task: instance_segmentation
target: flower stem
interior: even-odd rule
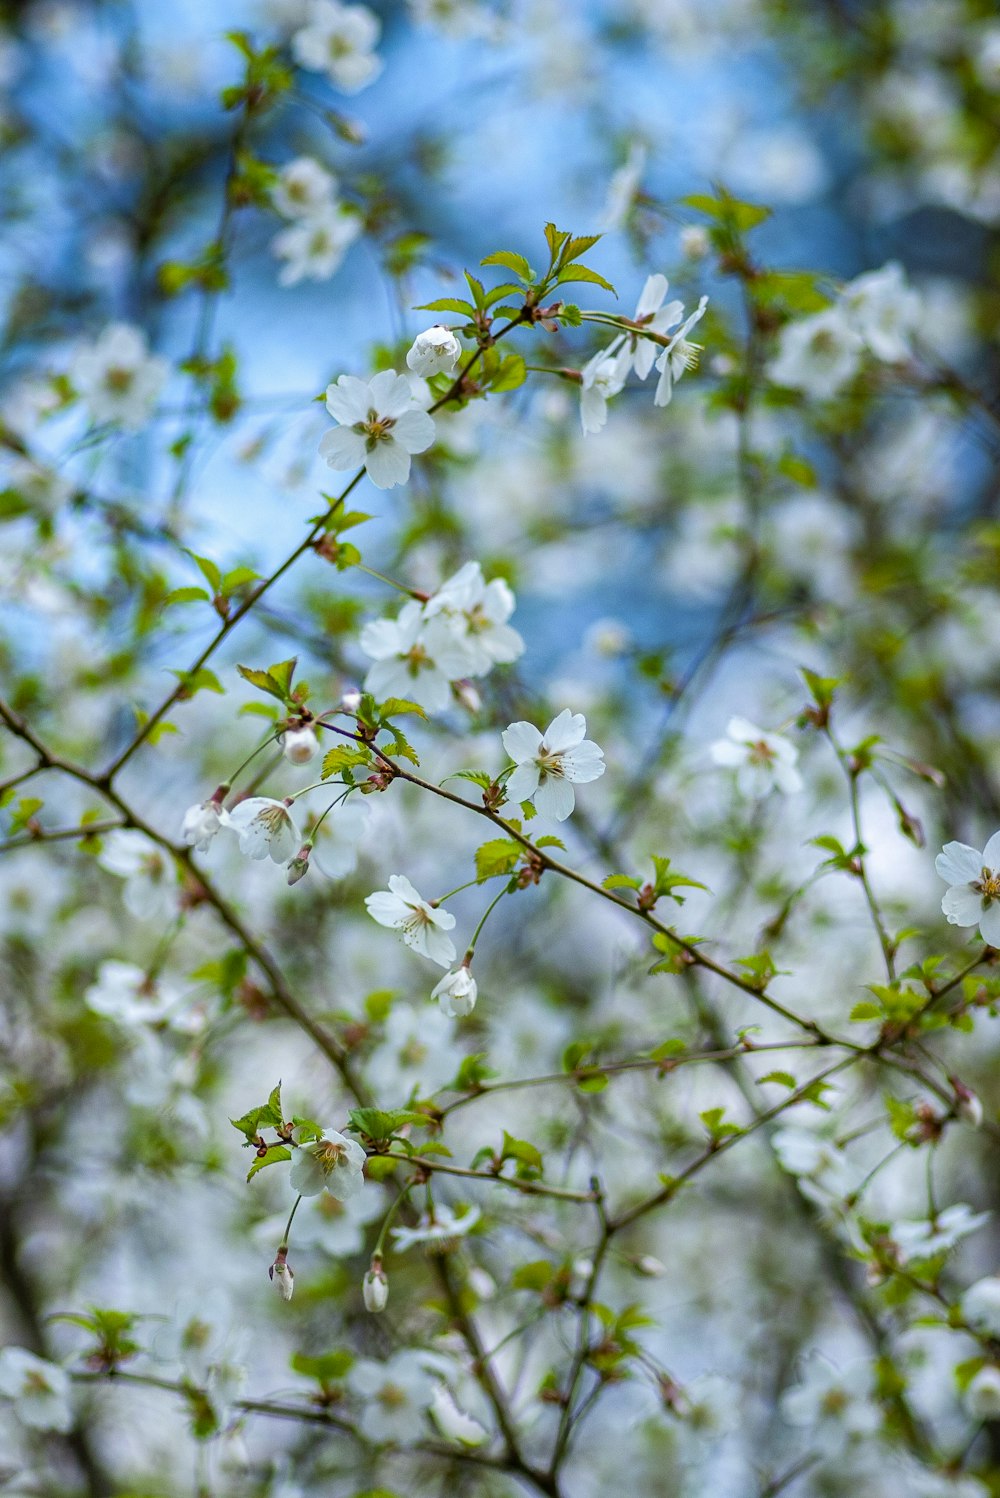
[[[478,924],[468,946],[465,956],[466,965],[470,960],[475,951],[478,939],[489,917],[500,901],[509,891],[509,886],[505,886],[491,902],[485,911]]]
[[[377,1241],[373,1251],[373,1257],[383,1257],[384,1243],[389,1228],[398,1210],[409,1193],[414,1183],[410,1181],[403,1186],[398,1195],[386,1214],[381,1225]]]
[[[300,1204],[303,1199],[302,1195],[299,1195],[291,1210],[279,1247],[279,1251],[288,1249],[288,1241],[290,1232],[294,1218]]]

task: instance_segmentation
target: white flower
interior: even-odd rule
[[[71,381],[95,422],[112,422],[132,431],[140,429],[149,417],[168,376],[169,364],[165,358],[150,354],[145,333],[141,329],[125,324],[113,324],[106,327],[94,344],[78,353],[72,363],[70,371]]]
[[[292,286],[305,279],[319,282],[329,279],[340,266],[348,249],[361,232],[361,222],[357,215],[339,206],[331,206],[314,215],[295,223],[275,236],[271,243],[271,250],[277,258],[286,262],[279,273],[278,280],[281,286]]]
[[[381,1260],[373,1258],[369,1269],[364,1276],[362,1288],[365,1307],[370,1313],[377,1314],[384,1310],[388,1300],[389,1288],[388,1279],[384,1271]]]
[[[286,164],[281,170],[271,193],[273,203],[280,213],[291,219],[312,219],[322,209],[333,203],[336,190],[336,178],[314,158],[303,155]]]
[[[450,1018],[463,1018],[468,1016],[474,1008],[477,1000],[478,986],[468,967],[463,966],[443,977],[432,991],[432,997],[437,999],[443,1013]]]
[[[899,1221],[890,1226],[890,1236],[897,1247],[899,1262],[904,1265],[925,1260],[949,1251],[962,1239],[986,1224],[992,1215],[989,1211],[976,1214],[967,1204],[961,1203],[949,1207],[932,1219]]]
[[[385,1024],[383,1038],[368,1060],[367,1079],[377,1102],[395,1106],[415,1093],[424,1097],[430,1096],[453,1078],[457,1063],[454,1047],[454,1025],[439,1009],[399,1002],[393,1005]]]
[[[710,237],[707,230],[703,226],[697,225],[690,225],[683,228],[680,235],[680,246],[682,254],[688,259],[695,260],[701,260],[708,254],[711,247]]]
[[[621,347],[617,341],[607,349],[599,351],[581,369],[581,399],[580,414],[583,434],[599,432],[607,421],[607,401],[623,389],[626,373],[622,372],[621,363],[615,352]]]
[[[965,1407],[970,1417],[978,1421],[997,1420],[1000,1416],[1000,1368],[988,1364],[976,1374],[965,1391],[964,1398]]]
[[[431,1417],[444,1437],[468,1447],[480,1446],[488,1437],[488,1430],[479,1421],[460,1408],[452,1392],[444,1384],[436,1384],[430,1410]]]
[[[1000,1337],[1000,1276],[990,1276],[973,1283],[961,1298],[961,1309],[965,1321],[975,1330],[993,1337]]]
[[[320,753],[320,744],[315,729],[308,723],[295,728],[288,728],[281,738],[281,746],[284,757],[292,764],[303,765],[312,761]]]
[[[654,405],[661,407],[667,406],[672,398],[673,385],[686,371],[696,367],[703,346],[690,341],[687,336],[691,330],[704,315],[708,302],[707,296],[702,296],[698,306],[673,335],[656,360],[656,368],[661,373],[654,396]]]
[[[603,752],[594,742],[585,739],[586,721],[582,714],[573,714],[567,707],[551,722],[544,735],[532,724],[522,721],[509,725],[502,735],[503,746],[516,766],[506,783],[507,794],[513,802],[533,801],[540,815],[562,822],[572,813],[575,803],[574,783],[588,783],[600,777],[605,771]]]
[[[389,877],[389,890],[375,892],[366,897],[365,903],[370,915],[380,925],[401,931],[404,943],[412,949],[443,967],[447,967],[455,960],[456,952],[453,943],[444,933],[455,927],[455,917],[447,911],[434,908],[424,900],[405,876],[395,875]]]
[[[907,284],[902,267],[896,262],[890,262],[880,269],[857,277],[843,288],[840,295],[840,303],[847,314],[851,325],[877,359],[892,363],[902,362],[910,356],[912,335],[917,331],[922,313],[921,296]]]
[[[768,366],[768,376],[774,383],[796,389],[816,399],[830,399],[855,376],[860,366],[864,341],[840,308],[830,308],[813,315],[790,322],[781,330],[778,353]]]
[[[107,960],[99,966],[96,982],[87,989],[84,995],[85,1004],[93,1011],[127,1026],[155,1023],[163,1019],[166,1012],[177,1001],[177,995],[137,965],[116,960]]]
[[[384,370],[368,382],[344,374],[327,388],[326,397],[327,410],[340,425],[323,437],[318,450],[330,467],[340,471],[364,465],[371,480],[378,488],[387,489],[407,481],[410,471],[410,455],[425,451],[434,442],[435,430],[433,419],[416,404],[408,379],[392,370]]]
[[[845,1155],[837,1145],[808,1129],[792,1125],[776,1130],[770,1142],[783,1169],[797,1177],[802,1191],[819,1205],[827,1205],[831,1197],[843,1201],[852,1193],[854,1179]]]
[[[293,858],[302,844],[302,836],[286,802],[264,797],[249,797],[230,810],[221,812],[222,824],[238,834],[240,851],[254,860],[262,860],[269,857],[276,863],[285,864]]]
[[[524,639],[507,622],[516,605],[512,590],[501,577],[486,583],[479,563],[474,561],[466,564],[440,587],[424,606],[424,620],[440,617],[448,624],[451,633],[460,644],[467,658],[466,673],[475,676],[485,675],[496,664],[508,664],[518,659],[524,650]]]
[[[606,232],[622,228],[627,220],[639,190],[648,155],[646,147],[640,142],[633,140],[630,144],[625,162],[612,175],[609,181],[600,226]]]
[[[179,1365],[190,1380],[203,1385],[208,1377],[211,1366],[222,1357],[233,1330],[232,1306],[227,1296],[216,1290],[208,1291],[205,1286],[182,1295],[171,1315],[155,1334],[152,1350],[158,1361]]]
[[[189,807],[184,816],[181,830],[183,841],[197,851],[205,852],[222,825],[220,805],[213,798]]]
[[[126,907],[136,918],[169,920],[177,911],[177,890],[175,868],[167,855],[143,833],[133,829],[116,829],[104,837],[98,863],[109,872],[125,880],[123,899]]]
[[[366,1157],[364,1149],[355,1141],[336,1131],[330,1130],[320,1140],[300,1146],[294,1152],[290,1174],[290,1184],[295,1191],[304,1196],[316,1196],[325,1190],[339,1201],[344,1201],[361,1191],[364,1184],[363,1169]]]
[[[294,1293],[294,1272],[286,1260],[276,1259],[269,1268],[269,1277],[275,1285],[282,1300],[290,1303]]]
[[[15,1413],[22,1423],[35,1429],[68,1432],[73,1426],[73,1413],[70,1401],[71,1381],[65,1370],[18,1346],[6,1346],[0,1352],[0,1394],[13,1401]]]
[[[312,0],[308,14],[308,23],[292,36],[292,51],[297,64],[308,70],[326,73],[331,82],[344,93],[357,93],[373,82],[382,71],[383,62],[373,53],[382,29],[378,17],[364,5],[343,5],[337,0]]]
[[[782,735],[766,732],[744,718],[732,717],[727,726],[727,737],[712,744],[710,754],[715,765],[737,768],[736,783],[741,794],[753,797],[763,797],[775,788],[786,794],[797,792],[802,786],[801,777],[795,768],[798,752],[795,746]]]
[[[978,925],[983,940],[992,946],[1000,946],[1000,831],[992,835],[981,853],[968,845],[958,842],[947,843],[935,861],[936,871],[950,886],[942,900],[942,910],[949,923],[964,927]]]
[[[423,607],[417,600],[404,604],[396,620],[371,621],[363,628],[360,638],[361,649],[375,662],[365,678],[365,689],[380,701],[396,696],[415,701],[430,713],[445,710],[451,702],[451,682],[473,672],[478,658],[467,649],[463,640],[444,618],[426,620]]]
[[[461,344],[450,328],[436,324],[417,335],[406,357],[407,367],[416,374],[424,378],[440,373],[452,374],[462,353]]]
[[[659,272],[648,277],[635,309],[633,320],[640,323],[651,332],[664,335],[683,318],[683,303],[676,299],[662,307],[669,286],[668,279]],[[657,347],[655,343],[637,333],[630,333],[623,338],[618,361],[618,370],[623,382],[632,368],[641,380],[647,378],[657,356]]]
[[[402,1350],[384,1363],[368,1359],[358,1359],[347,1376],[348,1389],[361,1401],[359,1424],[362,1435],[374,1443],[409,1444],[419,1439],[425,1432],[425,1415],[434,1393],[434,1382],[424,1367],[420,1355],[410,1350]]]
[[[809,1428],[811,1438],[828,1454],[843,1448],[846,1444],[874,1434],[881,1427],[881,1415],[874,1401],[871,1369],[869,1363],[856,1363],[841,1371],[816,1353],[806,1361],[803,1378],[797,1386],[783,1392],[779,1405],[782,1416],[792,1426]]]
[[[397,1252],[403,1252],[416,1245],[430,1246],[432,1250],[446,1251],[460,1238],[468,1234],[479,1220],[481,1214],[478,1206],[468,1206],[463,1213],[458,1213],[441,1204],[436,1204],[432,1213],[424,1213],[415,1226],[401,1226],[390,1229],[395,1242],[394,1246]]]

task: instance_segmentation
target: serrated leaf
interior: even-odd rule
[[[221,569],[209,558],[201,556],[187,548],[183,548],[196,564],[215,594],[219,593],[221,580]]]
[[[527,1141],[516,1138],[504,1130],[501,1155],[502,1159],[512,1158],[540,1174],[543,1168],[543,1160],[540,1152],[535,1145]]]
[[[347,745],[336,745],[325,754],[322,762],[321,779],[325,779],[361,764],[368,764],[372,761],[370,752],[365,746]]]
[[[484,844],[476,851],[475,860],[477,880],[481,881],[494,876],[513,872],[522,854],[522,845],[510,839],[495,839]]]
[[[276,698],[283,703],[287,700],[287,694],[269,670],[250,668],[238,663],[237,668],[240,675],[250,684],[258,689]]]
[[[426,1114],[407,1109],[399,1109],[389,1110],[365,1107],[351,1110],[349,1114],[349,1129],[376,1141],[388,1139],[406,1125],[412,1125],[426,1127],[430,1121]]]
[[[200,587],[192,586],[175,589],[164,598],[162,606],[167,607],[172,605],[198,601],[211,601],[211,595]]]
[[[225,690],[214,673],[206,667],[201,667],[193,672],[175,670],[170,673],[177,677],[182,689],[182,694],[186,699],[194,696],[198,691],[209,690],[220,695],[225,695]]]
[[[613,874],[606,877],[602,882],[603,888],[610,890],[621,888],[630,888],[638,891],[641,887],[641,880],[622,874]]]
[[[779,1070],[774,1070],[758,1078],[758,1084],[775,1083],[783,1086],[790,1090],[794,1090],[798,1085],[795,1077],[790,1072]]]
[[[474,306],[467,301],[457,298],[444,297],[419,306],[414,310],[443,311],[455,312],[470,319],[474,318],[475,312]]]
[[[539,848],[550,847],[557,847],[565,851],[565,844],[558,836],[551,834],[546,834],[537,838],[534,845]]]
[[[527,377],[527,370],[524,358],[518,354],[510,354],[503,359],[496,374],[492,379],[490,388],[497,393],[516,389],[523,385]]]
[[[577,283],[584,282],[598,285],[607,290],[617,297],[616,289],[608,280],[588,266],[578,263],[571,263],[566,265],[560,270],[556,279],[556,284]]]
[[[251,1166],[246,1178],[248,1182],[261,1170],[275,1163],[291,1159],[291,1151],[283,1146],[271,1145],[268,1149],[267,1154],[256,1158]]]
[[[483,309],[485,301],[485,289],[483,283],[476,277],[466,270],[464,274],[474,300],[477,309]]]
[[[861,1001],[852,1008],[848,1020],[855,1022],[876,1021],[882,1019],[882,1011],[878,1006],[868,1001]]]
[[[379,705],[378,711],[382,720],[401,715],[414,714],[426,720],[428,715],[426,711],[418,704],[407,699],[392,697]]]
[[[480,261],[481,266],[500,265],[513,271],[523,282],[530,284],[535,278],[535,273],[525,257],[515,252],[502,250],[490,254]]]

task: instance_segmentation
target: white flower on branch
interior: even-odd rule
[[[740,793],[749,797],[763,797],[775,788],[786,794],[796,793],[802,786],[801,776],[795,766],[798,756],[798,749],[784,736],[766,731],[742,717],[732,717],[727,726],[727,737],[712,744],[710,748],[711,758],[715,764],[736,769],[736,783]]]
[[[461,355],[461,344],[452,330],[440,324],[436,324],[417,335],[406,356],[406,362],[409,369],[419,376],[426,378],[439,373],[452,374]]]
[[[71,365],[70,376],[73,385],[95,422],[117,424],[132,432],[140,429],[147,421],[169,374],[169,363],[164,357],[150,354],[145,333],[141,329],[125,324],[113,324],[105,328],[95,343],[77,354]]]
[[[1000,1338],[1000,1276],[988,1276],[976,1282],[966,1290],[961,1299],[961,1311],[967,1323],[975,1330],[994,1338]]]
[[[365,1307],[370,1313],[377,1314],[384,1310],[388,1301],[389,1289],[388,1279],[385,1273],[381,1258],[373,1257],[370,1266],[363,1279],[362,1291]]]
[[[380,700],[395,696],[415,701],[429,712],[444,711],[452,700],[451,682],[473,673],[476,658],[444,617],[427,621],[422,603],[414,600],[403,606],[397,618],[372,621],[365,625],[360,636],[361,649],[375,662],[365,677],[365,689]]]
[[[844,286],[840,295],[840,304],[848,316],[851,325],[877,359],[890,363],[899,363],[908,359],[912,352],[912,339],[918,328],[922,314],[922,302],[919,293],[908,285],[901,264],[890,262],[878,270],[863,274]]]
[[[70,1400],[71,1380],[66,1371],[19,1346],[6,1346],[0,1352],[0,1394],[13,1402],[14,1413],[23,1424],[34,1429],[67,1432],[73,1427],[73,1413]]]
[[[683,318],[684,304],[675,298],[664,307],[663,303],[669,286],[667,278],[659,272],[648,277],[636,305],[633,320],[652,332],[663,336]],[[633,369],[640,379],[647,379],[657,357],[657,344],[637,332],[623,335],[618,360],[618,370],[623,381]]]
[[[84,995],[85,1002],[92,1011],[128,1027],[159,1022],[176,1003],[178,995],[137,965],[112,959],[102,963],[98,970],[96,982],[87,989]]]
[[[326,392],[326,408],[339,425],[321,439],[319,450],[329,466],[340,471],[363,465],[376,488],[387,489],[404,482],[409,478],[411,454],[424,452],[434,442],[435,428],[432,418],[415,402],[409,380],[392,370],[383,370],[369,382],[343,374]]]
[[[626,376],[616,352],[619,346],[617,342],[595,354],[581,369],[581,401],[580,410],[581,426],[584,434],[600,432],[607,422],[607,402],[622,390]]]
[[[654,397],[654,404],[660,408],[670,404],[674,385],[684,373],[696,367],[702,350],[702,345],[692,342],[687,335],[703,316],[708,304],[708,296],[702,296],[698,306],[673,335],[669,343],[657,357],[655,365],[660,374]]]
[[[868,1363],[856,1363],[843,1370],[837,1369],[822,1356],[814,1352],[806,1362],[800,1384],[783,1392],[779,1405],[782,1416],[791,1425],[808,1429],[812,1440],[827,1454],[833,1454],[849,1444],[873,1435],[881,1426],[881,1414],[875,1401],[871,1369]]]
[[[366,1157],[361,1145],[335,1130],[328,1130],[320,1140],[302,1145],[294,1151],[290,1175],[290,1183],[293,1189],[303,1196],[316,1196],[325,1190],[341,1202],[361,1191],[364,1184],[363,1169]]]
[[[533,801],[539,814],[561,822],[570,816],[575,806],[574,783],[588,783],[600,777],[606,768],[602,751],[596,743],[586,739],[586,718],[581,714],[573,714],[567,707],[552,721],[543,735],[533,724],[522,721],[509,725],[502,735],[503,746],[516,766],[506,783],[507,794],[513,802]]]
[[[950,886],[942,900],[941,908],[949,923],[962,927],[978,926],[983,940],[992,946],[1000,946],[1000,831],[992,835],[981,853],[968,845],[954,841],[946,844],[935,860],[936,871]]]
[[[347,1377],[348,1390],[360,1401],[359,1427],[362,1435],[373,1443],[407,1445],[419,1440],[426,1430],[426,1414],[434,1394],[434,1382],[423,1365],[421,1355],[411,1350],[401,1350],[384,1363],[364,1358],[355,1363]]]
[[[222,811],[222,824],[238,834],[240,851],[255,861],[269,858],[277,864],[287,864],[294,856],[304,841],[287,803],[266,797],[250,797],[238,803],[231,811]]]
[[[864,345],[861,336],[841,309],[834,307],[788,323],[781,331],[778,351],[767,367],[768,376],[774,383],[797,390],[817,400],[831,399],[855,376],[860,366]]]
[[[423,1246],[434,1252],[446,1252],[456,1245],[457,1241],[468,1234],[480,1219],[481,1213],[477,1206],[468,1206],[462,1214],[442,1204],[435,1204],[432,1212],[424,1213],[415,1225],[394,1227],[390,1229],[396,1251],[403,1252],[414,1246]]]
[[[510,664],[520,657],[525,647],[522,635],[507,623],[516,606],[514,594],[504,579],[497,577],[486,583],[479,562],[472,561],[465,564],[440,586],[424,606],[424,620],[440,619],[448,626],[449,634],[462,649],[466,675],[483,676],[496,664]]]
[[[976,1231],[990,1220],[991,1212],[976,1213],[965,1202],[950,1206],[930,1219],[897,1221],[890,1226],[890,1236],[898,1251],[899,1262],[904,1265],[926,1260],[950,1251],[965,1237]]]
[[[965,1390],[964,1403],[966,1410],[972,1419],[979,1421],[994,1421],[1000,1418],[1000,1368],[988,1364],[977,1372]]]
[[[307,24],[293,34],[291,46],[295,61],[306,70],[325,73],[332,84],[344,93],[355,94],[371,84],[381,73],[384,64],[374,51],[380,36],[381,24],[377,16],[365,5],[345,5],[336,0],[311,0]]]
[[[279,212],[289,219],[310,219],[335,201],[337,183],[333,175],[313,157],[301,156],[286,164],[280,171],[271,192],[272,201]]]
[[[316,731],[309,723],[296,727],[289,727],[281,737],[281,746],[284,758],[294,765],[308,764],[320,753],[320,745]]]
[[[331,205],[308,218],[304,218],[278,233],[271,242],[271,249],[276,258],[285,262],[277,277],[281,286],[293,286],[304,280],[320,282],[329,279],[339,268],[349,247],[360,235],[362,227],[359,216],[339,205]]]
[[[177,885],[175,868],[169,856],[141,831],[130,829],[117,829],[105,836],[98,861],[103,868],[124,880],[123,901],[130,913],[142,920],[169,920],[177,911]]]
[[[405,945],[443,967],[449,967],[456,955],[454,944],[444,933],[454,928],[456,921],[453,915],[426,902],[405,875],[394,875],[389,878],[389,890],[375,892],[366,897],[365,905],[373,919],[380,925],[400,931]]]
[[[202,852],[206,851],[222,826],[221,811],[220,804],[213,798],[200,803],[194,804],[186,811],[182,822],[181,833],[184,842],[198,851]]]
[[[432,991],[432,998],[437,999],[443,1013],[450,1018],[463,1018],[468,1016],[475,1007],[478,994],[478,986],[468,967],[463,966],[443,977]]]

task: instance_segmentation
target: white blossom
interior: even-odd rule
[[[968,1414],[975,1420],[983,1421],[1000,1419],[1000,1368],[988,1364],[977,1372],[964,1392],[964,1403]]]
[[[426,1246],[434,1250],[445,1251],[459,1239],[469,1233],[479,1220],[481,1213],[478,1207],[470,1206],[460,1213],[436,1202],[432,1212],[424,1213],[415,1225],[394,1227],[390,1230],[396,1251],[403,1252],[414,1246]]]
[[[829,1455],[852,1442],[874,1434],[881,1427],[881,1414],[875,1402],[871,1368],[868,1363],[856,1363],[841,1371],[820,1355],[814,1354],[806,1360],[801,1382],[783,1393],[779,1405],[782,1416],[792,1426],[808,1428],[811,1440]]]
[[[343,374],[326,392],[326,408],[339,425],[322,438],[319,451],[330,467],[340,471],[363,465],[376,488],[387,489],[404,482],[409,478],[411,454],[424,452],[434,442],[435,430],[433,419],[416,404],[408,379],[392,370],[383,370],[369,382]]]
[[[188,808],[184,815],[181,830],[183,841],[197,851],[205,852],[222,826],[221,809],[220,804],[213,798],[201,803],[197,803]]]
[[[621,229],[625,224],[638,194],[648,155],[647,149],[641,142],[634,140],[630,142],[625,162],[614,172],[609,180],[600,225],[605,232]]]
[[[315,729],[309,723],[294,727],[289,727],[280,738],[282,752],[286,760],[295,765],[309,764],[320,752],[320,743]]]
[[[798,756],[797,748],[782,735],[765,731],[742,717],[732,717],[727,726],[727,737],[712,744],[710,750],[712,760],[717,765],[736,768],[736,783],[741,794],[751,797],[763,797],[775,788],[789,795],[802,789],[802,780],[795,766]]]
[[[995,1338],[1000,1338],[1000,1277],[991,1275],[976,1282],[966,1290],[961,1299],[961,1310],[966,1322],[975,1330]]]
[[[1000,831],[991,836],[982,852],[960,842],[948,842],[935,860],[936,871],[950,886],[943,898],[941,908],[949,923],[962,927],[978,926],[983,940],[992,946],[1000,946]]]
[[[320,282],[329,279],[341,265],[347,250],[361,232],[362,225],[358,215],[337,204],[293,224],[276,235],[271,242],[271,249],[276,258],[286,262],[277,276],[280,286],[293,286],[306,279]]]
[[[137,965],[112,959],[102,963],[98,970],[96,982],[85,991],[84,1001],[91,1010],[126,1026],[133,1026],[160,1022],[177,1000],[178,995]]]
[[[36,1429],[68,1432],[73,1426],[73,1413],[70,1400],[71,1379],[65,1370],[21,1347],[10,1345],[0,1350],[0,1394],[13,1402],[14,1412],[23,1424]]]
[[[142,920],[169,920],[177,911],[177,893],[176,874],[172,859],[143,833],[132,829],[116,829],[104,837],[101,851],[97,856],[99,865],[124,880],[123,901],[130,913]]]
[[[711,242],[709,234],[706,228],[700,225],[690,225],[683,228],[680,235],[680,245],[681,251],[685,258],[692,260],[700,260],[706,257],[711,247]]]
[[[377,1314],[384,1310],[388,1301],[389,1285],[381,1260],[373,1259],[370,1267],[363,1278],[362,1293],[366,1309],[373,1314]]]
[[[363,1437],[374,1443],[412,1444],[424,1434],[426,1426],[425,1416],[434,1392],[434,1382],[424,1367],[420,1354],[410,1350],[401,1350],[384,1363],[364,1358],[354,1364],[347,1377],[347,1387],[360,1402],[359,1426]]]
[[[281,170],[271,192],[272,201],[279,212],[289,219],[310,219],[335,201],[337,183],[333,175],[313,157],[301,156],[286,164]]]
[[[654,404],[659,407],[667,406],[672,398],[673,386],[685,372],[696,367],[703,346],[690,341],[687,335],[704,315],[708,302],[707,296],[702,296],[697,307],[671,337],[670,341],[657,358],[655,364],[660,376],[654,396]]]
[[[606,349],[598,352],[581,369],[581,401],[580,410],[581,424],[584,434],[595,433],[603,429],[607,419],[607,402],[623,389],[626,376],[617,353],[620,345],[616,342]]]
[[[443,967],[448,967],[457,955],[453,943],[444,933],[454,928],[456,919],[451,913],[434,907],[424,900],[406,876],[392,875],[389,879],[389,890],[375,892],[366,897],[365,904],[371,917],[381,925],[401,932],[405,945]]]
[[[896,262],[890,262],[880,269],[861,275],[843,287],[840,296],[840,304],[847,314],[851,325],[876,358],[893,364],[910,358],[912,339],[918,328],[922,314],[922,305],[919,293],[907,284],[902,267]]]
[[[856,375],[860,366],[864,346],[862,338],[842,309],[835,307],[787,323],[780,333],[778,352],[767,368],[768,377],[776,384],[799,390],[815,399],[822,400],[831,398]]]
[[[442,1012],[450,1018],[463,1018],[468,1016],[474,1008],[477,1000],[478,986],[468,967],[462,966],[441,979],[432,992],[432,997],[438,1000]]]
[[[948,1207],[933,1218],[924,1220],[903,1220],[892,1224],[888,1233],[896,1246],[900,1263],[904,1265],[925,1260],[949,1251],[962,1239],[986,1224],[990,1220],[991,1212],[975,1213],[968,1204],[960,1203]]]
[[[277,1259],[269,1268],[269,1276],[276,1287],[281,1298],[286,1303],[292,1300],[294,1292],[294,1272],[286,1260]]]
[[[460,1408],[453,1393],[445,1385],[438,1383],[435,1388],[430,1409],[431,1417],[443,1436],[468,1447],[477,1447],[488,1439],[488,1431],[482,1423]]]
[[[221,818],[224,826],[238,834],[240,851],[254,860],[269,858],[278,864],[288,863],[295,855],[302,843],[302,837],[289,806],[283,801],[265,797],[250,797],[238,803],[231,811],[222,811]]]
[[[150,353],[145,333],[139,328],[120,323],[107,326],[94,344],[78,352],[71,365],[70,376],[74,387],[86,406],[93,421],[115,423],[131,431],[139,430],[147,421],[168,376],[169,364],[165,358]]]
[[[486,675],[495,664],[508,664],[518,659],[525,649],[523,637],[507,623],[516,606],[512,590],[503,578],[495,578],[486,584],[479,562],[471,561],[440,586],[423,607],[424,620],[440,619],[447,624],[451,636],[458,642],[463,654],[466,674],[476,676]]]
[[[381,25],[379,19],[366,5],[344,5],[338,0],[311,0],[307,24],[292,36],[291,45],[295,61],[307,70],[325,73],[333,85],[345,93],[354,94],[371,84],[382,72],[383,62],[373,51],[380,37]]]
[[[404,605],[396,619],[372,621],[365,625],[360,636],[360,648],[375,662],[365,677],[365,690],[381,701],[393,696],[415,701],[431,713],[445,710],[451,701],[451,682],[472,673],[478,658],[466,647],[465,642],[444,617],[427,620],[422,603],[414,600]]]
[[[407,367],[416,374],[425,378],[440,373],[452,374],[462,353],[460,342],[452,330],[440,324],[436,324],[417,335],[406,357]]]
[[[339,1201],[344,1201],[361,1191],[364,1184],[363,1169],[366,1157],[364,1149],[357,1142],[334,1130],[324,1130],[324,1136],[320,1140],[299,1146],[293,1153],[290,1177],[291,1188],[303,1196],[316,1196],[325,1190]]]
[[[658,273],[648,276],[636,306],[632,319],[651,332],[664,335],[682,319],[684,310],[683,303],[676,299],[662,306],[670,283],[664,275]],[[618,373],[623,382],[632,369],[641,380],[648,377],[657,356],[657,344],[636,332],[623,335],[619,345],[611,345],[618,350]]]
[[[603,752],[595,742],[586,739],[586,718],[581,714],[573,714],[567,707],[550,723],[544,734],[531,724],[523,721],[509,725],[502,735],[503,746],[516,766],[506,783],[507,796],[514,802],[533,800],[539,814],[561,822],[569,817],[575,806],[574,783],[588,783],[600,777],[605,771]]]

